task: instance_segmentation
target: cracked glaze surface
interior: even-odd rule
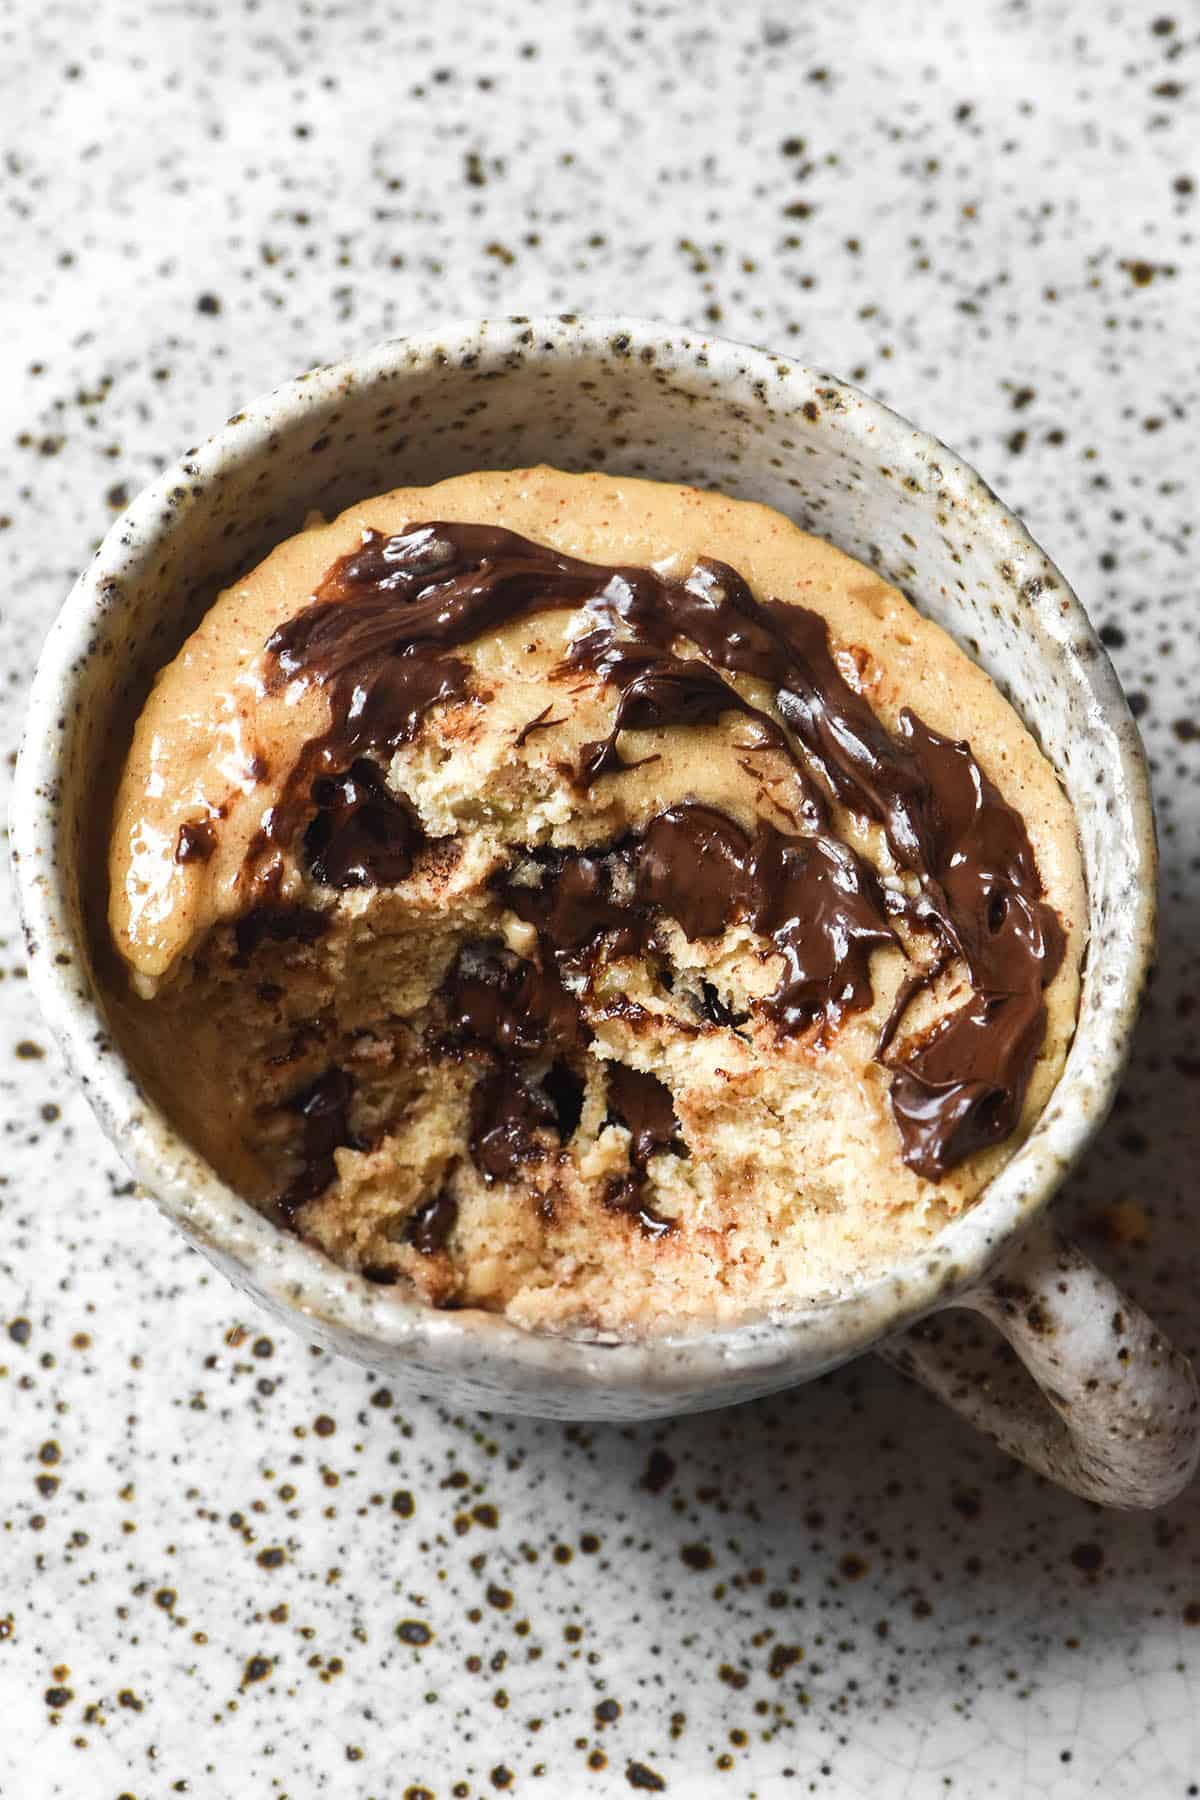
[[[242,39],[185,11],[155,30],[109,32],[105,13],[36,22],[36,67],[15,76],[26,255],[5,457],[12,586],[8,678],[21,691],[51,614],[111,514],[165,460],[274,378],[449,312],[633,308],[752,338],[846,373],[967,452],[1023,512],[1083,592],[1149,733],[1166,854],[1161,968],[1114,1120],[1070,1187],[1063,1211],[1186,1348],[1194,1341],[1194,965],[1187,933],[1195,845],[1196,661],[1185,635],[1190,366],[1178,297],[1191,269],[1186,24],[1068,8],[1047,28],[992,7],[970,41],[952,10],[914,10],[901,54],[884,64],[865,7],[731,19],[705,7],[652,20],[491,6],[450,46],[365,11],[363,30],[404,64],[400,84],[372,80],[329,24],[307,26],[324,75],[359,97],[338,120],[275,7]],[[6,1517],[13,1530],[0,1689],[21,1706],[24,1793],[234,1791],[248,1756],[262,1757],[264,1791],[625,1791],[656,1776],[672,1791],[860,1793],[890,1777],[918,1794],[1011,1792],[1015,1743],[1025,1792],[1183,1794],[1195,1777],[1196,1510],[1193,1493],[1156,1521],[1104,1518],[1011,1466],[874,1363],[741,1412],[623,1430],[460,1419],[274,1334],[142,1206],[115,1198],[127,1177],[55,1065],[10,939],[2,990],[10,1048],[5,1216]],[[668,153],[651,147],[636,97],[664,67],[679,122]],[[218,75],[247,101],[230,130],[213,137]],[[147,129],[122,128],[130,82],[148,95]],[[580,105],[617,84],[620,97],[585,131]],[[142,269],[132,308],[116,244]],[[74,136],[45,138],[45,118],[71,120]]]

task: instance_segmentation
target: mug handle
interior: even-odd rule
[[[1041,1222],[986,1280],[946,1304],[979,1313],[1004,1336],[1020,1363],[998,1355],[996,1342],[968,1324],[929,1318],[880,1345],[879,1354],[993,1439],[1002,1449],[1059,1485],[1090,1501],[1123,1510],[1158,1507],[1175,1497],[1192,1478],[1200,1452],[1200,1396],[1191,1363],[1165,1339],[1153,1322],[1071,1243]]]

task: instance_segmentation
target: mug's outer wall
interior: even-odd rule
[[[13,835],[33,979],[53,1030],[103,1124],[137,1175],[184,1232],[240,1286],[315,1339],[454,1404],[566,1417],[639,1418],[727,1404],[814,1377],[972,1283],[1042,1207],[1109,1110],[1154,940],[1153,820],[1140,741],[1108,660],[1064,580],[984,482],[940,444],[846,384],[760,351],[636,320],[516,319],[467,324],[382,345],[352,363],[317,370],[254,403],[142,493],[112,529],[50,635],[35,683],[14,802]],[[768,1320],[641,1345],[541,1339],[483,1314],[440,1314],[373,1289],[266,1222],[213,1176],[138,1091],[105,1025],[79,877],[101,852],[106,814],[97,808],[97,772],[122,742],[153,674],[174,652],[216,590],[299,526],[313,507],[329,515],[369,494],[475,469],[542,462],[689,482],[764,501],[880,571],[965,646],[1013,701],[1059,771],[1076,810],[1089,889],[1091,937],[1078,1030],[1062,1080],[1035,1132],[977,1205],[912,1262],[840,1299]]]

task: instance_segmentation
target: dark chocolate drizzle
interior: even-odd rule
[[[407,1220],[403,1238],[423,1256],[430,1256],[445,1250],[457,1220],[458,1201],[448,1188],[444,1188],[417,1206]]]
[[[276,692],[295,680],[313,681],[327,693],[330,715],[329,728],[307,742],[249,848],[247,874],[261,882],[279,863],[279,853],[291,847],[312,814],[313,801],[322,810],[317,788],[324,778],[341,778],[358,763],[385,757],[415,736],[426,714],[436,705],[463,697],[470,687],[471,667],[457,658],[428,655],[428,644],[411,641],[405,607],[419,590],[436,580],[438,544],[426,545],[425,558],[396,559],[390,556],[391,546],[411,539],[388,539],[368,532],[360,551],[335,563],[323,579],[313,603],[277,629],[266,644],[267,692]],[[372,885],[385,879],[373,857],[356,864]]]
[[[660,1216],[645,1199],[649,1157],[664,1149],[686,1156],[670,1089],[652,1074],[614,1061],[607,1064],[609,1116],[630,1130],[630,1171],[610,1182],[603,1202],[608,1210],[630,1214],[649,1237],[661,1237],[674,1229],[674,1221]]]
[[[586,1081],[567,1060],[560,1058],[553,1063],[541,1079],[541,1086],[554,1108],[556,1128],[560,1142],[566,1144],[574,1135],[581,1121],[586,1089]]]
[[[706,980],[701,980],[698,1009],[702,1017],[715,1025],[736,1030],[747,1021],[750,1013],[737,1011],[723,1000],[714,984]]]
[[[530,737],[540,731],[552,728],[565,722],[565,717],[552,717],[552,703],[546,706],[521,728],[514,740],[514,747],[522,747]]]
[[[217,841],[215,825],[211,818],[184,822],[179,828],[173,860],[179,864],[207,861],[214,853]]]
[[[613,632],[597,630],[574,642],[566,660],[567,667],[588,667],[618,688],[621,695],[608,737],[582,747],[581,777],[590,784],[602,775],[629,767],[618,754],[617,739],[622,731],[716,723],[725,713],[740,712],[755,722],[759,733],[759,747],[778,748],[796,765],[791,743],[776,721],[752,705],[701,658],[682,659],[668,652],[648,650],[617,638]],[[814,829],[824,822],[824,813],[802,767],[797,765],[804,787],[806,810]]]
[[[609,1111],[614,1120],[627,1128],[631,1135],[631,1156],[640,1167],[644,1167],[650,1156],[663,1149],[672,1149],[681,1154],[686,1148],[682,1141],[671,1090],[653,1074],[611,1060],[607,1065]]]
[[[613,731],[584,755],[584,780],[621,768],[615,740],[620,729],[711,722],[730,710],[747,714],[764,742],[786,751],[802,780],[804,823],[814,834],[827,830],[829,797],[882,826],[897,863],[920,879],[921,897],[907,909],[971,974],[972,997],[916,1043],[888,1051],[893,1109],[906,1163],[931,1180],[1014,1130],[1045,1029],[1044,991],[1061,964],[1065,939],[1042,885],[1025,825],[979,768],[968,745],[943,738],[905,710],[893,735],[837,668],[823,616],[781,601],[758,602],[741,576],[721,562],[702,561],[683,582],[641,568],[593,566],[493,526],[425,522],[392,537],[368,530],[359,549],[333,565],[310,606],[278,629],[266,645],[270,688],[303,679],[329,691],[330,728],[307,745],[264,827],[259,848],[294,842],[315,780],[410,740],[433,705],[471,695],[470,665],[449,653],[512,621],[555,609],[586,606],[593,624],[571,647],[567,666],[594,668],[622,690]],[[896,939],[884,917],[884,895],[868,865],[831,836],[787,838],[761,825],[752,839],[708,808],[673,808],[654,822],[639,855],[637,901],[617,899],[595,854],[575,854],[553,868],[538,926],[560,954],[607,932],[614,953],[643,941],[645,910],[669,910],[689,935],[708,935],[712,920],[742,915],[772,936],[785,961],[785,978],[766,1006],[784,1030],[802,1029],[821,1014],[829,1024],[870,1000],[869,952]],[[714,671],[767,683],[789,736]],[[680,639],[690,641],[710,668],[677,654]]]
[[[354,1143],[349,1122],[349,1109],[353,1093],[353,1081],[343,1069],[332,1067],[288,1102],[288,1110],[300,1115],[302,1168],[279,1199],[282,1210],[288,1218],[301,1206],[321,1194],[336,1178],[335,1149]]]
[[[657,1213],[645,1198],[646,1171],[634,1164],[627,1173],[612,1178],[607,1185],[603,1200],[606,1211],[627,1215],[634,1219],[644,1234],[651,1238],[660,1238],[675,1230],[675,1221]]]
[[[309,943],[315,942],[325,931],[328,921],[323,913],[314,909],[264,904],[243,915],[235,924],[236,961],[239,966],[245,966],[263,941]]]
[[[595,953],[604,939],[611,955],[622,956],[646,950],[660,914],[674,918],[690,940],[717,936],[738,919],[772,939],[785,964],[780,982],[762,1008],[787,1031],[801,1030],[819,1020],[833,1027],[845,1013],[865,1008],[871,1001],[870,952],[897,943],[874,870],[846,846],[833,839],[788,837],[761,821],[752,838],[722,812],[696,803],[682,803],[661,813],[639,834],[608,850],[542,852],[532,860],[542,875],[539,887],[515,883],[507,870],[497,885],[506,905],[538,930],[544,949],[575,964]]]
[[[574,1132],[581,1116],[584,1082],[568,1060],[582,1050],[592,1035],[583,1020],[578,1000],[562,984],[556,964],[549,958],[543,968],[503,950],[468,949],[461,952],[441,985],[439,1000],[443,1029],[434,1039],[436,1049],[484,1054],[486,1063],[471,1095],[470,1148],[476,1165],[487,1181],[512,1177],[524,1163],[541,1159],[547,1151],[547,1130],[565,1143]],[[539,1079],[531,1073],[528,1061],[547,1049],[557,1058]]]
[[[913,970],[900,984],[889,1014],[880,1031],[875,1048],[875,1059],[882,1062],[905,1014],[916,997],[931,986],[952,960],[951,952],[945,951],[931,963]]]
[[[542,967],[503,951],[487,954],[472,950],[461,952],[439,991],[445,1025],[443,1044],[458,1045],[500,1056],[533,1056],[550,1049],[557,1057],[540,1079],[490,1060],[472,1095],[470,1143],[474,1160],[488,1181],[514,1175],[522,1165],[545,1154],[544,1129],[552,1128],[561,1144],[570,1141],[581,1118],[585,1082],[572,1062],[593,1037],[577,998],[563,984],[551,943],[542,940]],[[652,1236],[669,1228],[643,1199],[647,1159],[654,1149],[670,1145],[683,1152],[669,1090],[653,1077],[612,1062],[609,1066],[610,1113],[632,1131],[631,1171],[611,1186],[604,1202],[611,1209],[631,1212]]]
[[[473,1161],[487,1183],[515,1178],[524,1164],[542,1159],[546,1153],[545,1133],[556,1128],[556,1110],[552,1101],[537,1087],[527,1081],[519,1070],[502,1066],[491,1066],[476,1083],[471,1095],[469,1143]]]
[[[861,1010],[871,1003],[870,953],[897,941],[886,916],[883,892],[873,869],[849,847],[829,837],[789,837],[761,820],[752,838],[718,812],[694,804],[672,807],[652,821],[642,841],[635,872],[635,890],[640,901],[675,917],[689,938],[716,934],[737,918],[745,918],[757,932],[772,939],[784,962],[780,984],[762,1005],[786,1031],[799,1031],[820,1018],[833,1027],[846,1012]]]
[[[304,857],[314,881],[339,889],[400,883],[410,874],[415,854],[427,841],[412,809],[388,790],[378,764],[361,757],[344,774],[320,777],[312,784],[311,795],[316,811],[304,834]]]
[[[450,1041],[471,1044],[504,1053],[531,1053],[548,1045],[559,1050],[582,1048],[590,1036],[583,1022],[578,999],[566,989],[552,960],[542,967],[502,952],[482,955],[462,952],[440,989]]]

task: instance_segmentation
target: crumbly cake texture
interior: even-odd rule
[[[125,972],[110,996],[117,1027],[150,1090],[225,1179],[344,1265],[441,1305],[486,1307],[530,1328],[645,1333],[752,1314],[842,1290],[893,1265],[966,1207],[1017,1148],[1058,1080],[1074,1026],[1087,906],[1073,816],[1053,771],[999,691],[950,639],[872,572],[765,507],[690,488],[541,469],[472,474],[367,500],[285,542],[219,598],[153,688],[138,722],[115,806],[109,868],[109,921]],[[565,983],[585,1026],[566,1047],[518,1025],[529,996],[518,982],[540,963],[538,934],[518,902],[550,852],[627,842],[676,803],[711,807],[748,833],[765,822],[790,835],[804,816],[804,779],[794,760],[747,716],[622,732],[619,766],[583,785],[578,768],[611,727],[620,695],[603,673],[563,663],[590,618],[570,605],[491,629],[455,654],[471,666],[468,692],[433,708],[376,773],[416,825],[420,844],[400,880],[332,887],[299,841],[272,862],[268,890],[246,877],[264,821],[307,744],[330,728],[330,694],[316,681],[271,682],[265,646],[369,532],[391,535],[428,520],[499,526],[589,563],[647,566],[678,578],[714,557],[742,574],[756,598],[790,602],[824,616],[838,671],[893,732],[905,707],[946,738],[968,741],[983,772],[1021,817],[1066,948],[1045,996],[1046,1026],[1015,1132],[931,1181],[906,1165],[877,1042],[903,982],[933,960],[927,935],[896,917],[894,942],[871,950],[869,1005],[786,1034],[764,1004],[781,980],[777,947],[739,918],[714,937],[688,937],[676,918],[657,917],[649,948],[611,946]],[[835,832],[896,891],[913,889],[877,823],[833,803]],[[963,963],[952,960],[903,1015],[903,1034],[918,1037],[962,1004],[970,989]],[[516,1070],[526,1099],[522,1158],[491,1152],[489,1098]],[[507,995],[508,1023],[488,1046],[454,1025],[482,991]],[[747,702],[778,723],[770,687],[743,674],[726,677]]]

